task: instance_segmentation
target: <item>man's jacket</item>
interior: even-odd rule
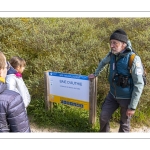
[[[136,55],[133,61],[132,68],[131,67],[131,72],[130,74],[130,70],[128,67],[128,63],[130,55],[133,53],[131,48],[129,47],[127,47],[125,51],[117,56],[111,53],[111,52],[107,54],[107,56],[99,63],[98,67],[95,72],[95,76],[98,76],[99,74],[103,69],[106,64],[110,64],[109,77],[110,89],[110,93],[117,99],[131,99],[130,106],[129,104],[128,108],[136,109],[137,106],[141,96],[144,87],[143,76],[142,78],[143,70],[143,69],[140,57]],[[121,74],[128,77],[128,83],[130,85],[124,88],[122,87],[117,85],[117,78],[116,74]]]

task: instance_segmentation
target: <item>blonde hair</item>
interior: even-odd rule
[[[26,64],[25,60],[19,57],[19,56],[15,56],[11,58],[9,62],[10,62],[11,66],[15,69],[18,67],[25,67],[26,65]]]
[[[4,69],[6,64],[6,58],[4,54],[0,51],[0,69]]]

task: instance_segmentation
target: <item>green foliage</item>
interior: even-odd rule
[[[94,129],[89,123],[89,112],[80,108],[77,108],[55,103],[54,104],[52,111],[50,110],[46,111],[44,101],[40,100],[32,100],[32,101],[29,107],[28,108],[28,112],[29,116],[32,116],[32,121],[36,122],[39,126],[45,127],[49,127],[50,126],[60,128],[68,132],[94,132],[98,131],[98,125],[95,125]]]
[[[45,122],[47,114],[43,108],[41,102],[33,100],[36,99],[44,99],[44,71],[49,70],[67,73],[87,75],[94,72],[99,62],[109,51],[109,38],[111,33],[120,27],[126,31],[134,49],[141,58],[143,63],[145,66],[148,73],[147,77],[150,82],[150,50],[149,52],[150,44],[150,25],[149,27],[150,18],[0,18],[0,50],[6,54],[8,61],[13,56],[17,55],[24,58],[27,62],[27,66],[23,76],[26,84],[32,97],[33,104],[31,106],[36,110],[33,115],[37,115],[40,121]],[[150,93],[149,83],[144,89],[136,114],[137,117],[133,118],[133,122],[142,122],[146,123],[147,118],[150,114],[150,109],[148,108],[149,102],[148,96]],[[107,79],[107,66],[98,78],[98,93],[97,97],[98,103],[98,113],[106,95],[109,90],[109,85]],[[62,119],[58,118],[53,114],[56,118],[54,120],[58,125],[61,121],[68,129],[70,126],[70,120],[76,122],[76,115],[79,117],[81,115],[76,111],[65,107],[66,109],[62,117],[66,116],[66,123]],[[87,127],[87,116],[82,116],[83,122],[77,121],[78,126],[74,124],[71,126],[76,128],[77,131]],[[112,120],[115,121],[119,118],[119,114],[117,111],[113,116]],[[67,113],[75,117],[74,120],[68,119]],[[62,112],[64,106],[58,106],[56,105],[54,109],[61,109]],[[67,112],[68,109],[71,112]]]

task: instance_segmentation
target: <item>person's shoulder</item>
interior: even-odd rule
[[[15,74],[7,74],[7,76],[12,77],[10,76],[15,76]]]
[[[104,58],[110,58],[113,54],[114,53],[108,52],[105,56]]]
[[[114,53],[110,52],[109,52],[106,54],[106,56],[110,56]]]
[[[141,61],[141,60],[140,56],[137,55],[136,54],[133,62],[140,61]]]
[[[8,96],[15,96],[13,97],[20,95],[20,94],[12,90],[6,89],[3,94],[4,94]]]
[[[10,90],[5,90],[4,92],[0,94],[0,107],[7,110],[9,113],[12,112],[20,112],[21,108],[23,111],[25,108],[23,101],[23,100],[20,94],[14,91]]]
[[[15,79],[16,78],[15,74],[8,74],[7,76],[6,74],[6,79]]]
[[[15,75],[13,74],[9,74],[11,75],[7,75],[6,78],[6,83],[12,85],[14,85],[14,82],[15,84],[17,80]]]
[[[2,98],[6,101],[10,101],[17,98],[16,97],[18,97],[18,98],[21,97],[20,94],[14,91],[6,89],[1,95],[0,93],[1,97],[4,97]]]
[[[10,80],[9,81],[13,80],[17,82],[19,82],[23,80],[22,77],[18,77],[14,74],[10,74],[6,76],[6,80]]]

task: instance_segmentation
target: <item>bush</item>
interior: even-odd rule
[[[23,75],[26,84],[32,97],[32,100],[37,99],[44,99],[44,71],[49,70],[56,72],[62,72],[67,73],[87,75],[94,72],[99,62],[109,51],[109,38],[111,33],[116,29],[120,28],[124,29],[127,33],[134,49],[140,56],[145,66],[148,73],[150,71],[149,51],[150,43],[150,35],[149,37],[150,28],[149,24],[150,20],[149,18],[0,18],[0,46],[1,50],[6,54],[8,60],[13,56],[17,55],[24,58],[27,63],[27,67]],[[109,85],[107,81],[107,66],[106,68],[99,78],[98,81],[98,107],[99,109],[109,89]],[[149,99],[147,97],[150,93],[149,83],[147,85],[144,89],[140,102],[138,106],[137,113],[142,112],[145,117],[149,116],[149,108],[147,107],[149,103]],[[118,115],[114,114],[114,118],[118,118]],[[149,78],[149,74],[147,74],[148,82],[149,82]]]

